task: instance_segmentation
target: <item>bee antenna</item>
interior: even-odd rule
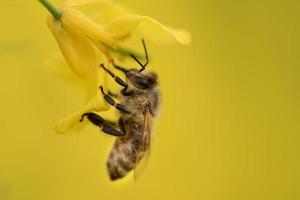
[[[143,64],[134,56],[136,55],[130,54],[130,55],[141,67],[142,68],[138,71],[141,72],[144,70],[145,70],[145,69],[149,62],[148,54],[145,42],[143,38],[140,40],[142,40],[143,48],[144,48],[145,56],[146,61],[145,64]]]

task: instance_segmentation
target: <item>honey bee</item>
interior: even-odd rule
[[[80,121],[87,117],[88,120],[98,127],[105,133],[118,137],[115,142],[111,150],[106,164],[108,170],[109,176],[111,180],[116,180],[121,178],[128,174],[133,169],[136,177],[140,167],[141,169],[149,156],[152,130],[153,119],[158,113],[158,109],[160,101],[160,93],[158,87],[158,78],[156,72],[145,70],[147,65],[149,62],[146,46],[144,41],[142,38],[142,42],[145,53],[146,61],[144,65],[133,55],[129,55],[142,67],[139,70],[134,68],[127,69],[117,65],[112,61],[113,66],[124,74],[126,78],[125,82],[108,69],[103,64],[99,65],[122,87],[118,96],[120,103],[118,103],[110,96],[114,95],[104,93],[103,86],[99,86],[102,94],[107,103],[115,107],[120,112],[120,116],[117,127],[97,114],[92,112],[84,113]]]

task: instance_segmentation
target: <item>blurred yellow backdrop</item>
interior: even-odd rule
[[[56,43],[45,23],[47,12],[37,1],[5,0],[1,2],[0,13],[1,30],[0,35],[0,63],[1,67],[0,82],[1,103],[0,150],[0,200],[31,200],[128,199],[176,199],[231,200],[300,199],[300,167],[299,154],[300,112],[299,99],[300,73],[299,2],[290,0],[282,1],[233,1],[181,0],[147,1],[131,0],[117,1],[141,14],[150,16],[173,27],[184,28],[192,33],[192,42],[191,46],[148,44],[152,60],[149,67],[159,73],[163,98],[162,113],[155,127],[155,137],[151,160],[145,174],[137,183],[128,178],[119,182],[110,182],[106,173],[105,163],[107,155],[114,139],[99,132],[97,128],[90,126],[75,134],[57,135],[52,128],[56,120],[78,109],[82,104],[83,96],[73,85],[51,74],[45,65],[45,61],[54,53],[59,51]]]

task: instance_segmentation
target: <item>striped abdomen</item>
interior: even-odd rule
[[[129,134],[123,138],[118,138],[115,143],[109,155],[109,157],[107,161],[107,167],[109,175],[111,180],[115,180],[123,177],[129,172],[136,167],[137,161],[137,154],[141,138],[139,132],[135,132],[135,134]]]

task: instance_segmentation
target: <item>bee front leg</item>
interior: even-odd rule
[[[129,85],[118,76],[116,75],[104,66],[104,64],[100,64],[101,67],[114,79],[116,83],[117,83],[125,88],[129,87],[127,86]]]
[[[88,121],[92,122],[95,125],[99,127],[100,127],[101,130],[106,133],[113,136],[117,136],[120,137],[125,136],[125,133],[122,132],[116,129],[111,125],[104,119],[100,116],[94,113],[90,112],[86,113],[84,113],[81,118],[80,122],[82,122],[85,116],[86,117],[90,120]]]

